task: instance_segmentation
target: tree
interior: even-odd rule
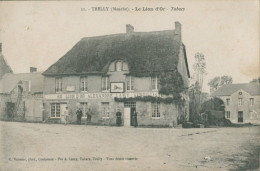
[[[221,86],[225,84],[229,84],[233,82],[233,81],[232,77],[224,75],[224,76],[221,77],[220,86]]]
[[[199,84],[200,83],[196,82],[190,86],[189,91],[189,110],[190,114],[189,119],[191,122],[194,122],[198,120],[199,118],[200,98],[199,100],[200,96],[201,91],[200,93],[200,91]]]
[[[250,83],[259,83],[260,85],[260,77],[256,78],[255,78],[250,81]]]
[[[201,118],[200,122],[204,123],[206,125],[228,125],[231,123],[229,122],[223,118],[220,118],[213,115],[213,112],[216,111],[222,111],[219,113],[221,117],[222,116],[223,116],[225,110],[225,106],[223,100],[219,98],[215,97],[216,98],[213,98],[204,102],[201,106],[200,111],[201,115],[200,120]],[[220,114],[221,112],[222,114]]]
[[[200,53],[196,53],[195,56],[195,62],[193,66],[193,68],[195,72],[195,78],[199,85],[199,89],[200,91],[202,90],[203,82],[204,78],[206,74],[206,63],[205,59],[204,54]]]
[[[226,84],[229,84],[233,82],[233,80],[231,76],[227,76],[226,75],[222,76],[221,77],[219,76],[215,77],[209,81],[208,85],[210,86],[211,90],[211,91],[215,91],[216,90],[222,86]]]
[[[196,122],[199,118],[199,110],[201,102],[201,95],[203,83],[204,78],[206,74],[206,63],[205,59],[204,54],[200,53],[196,53],[194,57],[195,57],[195,62],[193,65],[194,73],[193,80],[194,84],[192,84],[189,88],[189,96],[190,100],[189,103],[190,115],[189,120],[192,122]]]
[[[206,101],[201,105],[200,112],[201,113],[209,112],[213,110],[220,111],[225,111],[225,106],[223,100],[219,98],[215,97],[211,99]]]

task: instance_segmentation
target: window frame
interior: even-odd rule
[[[23,91],[31,92],[31,80],[24,80],[22,81],[23,87]],[[28,87],[28,89],[25,89],[25,85],[24,87],[25,83],[27,83]]]
[[[238,106],[242,106],[243,102],[242,103],[242,98],[239,98],[238,101]]]
[[[88,103],[86,102],[80,102],[80,107],[82,111],[82,118],[87,118],[87,114],[89,107],[88,108]]]
[[[134,78],[131,76],[126,76],[126,91],[134,91]]]
[[[254,98],[250,98],[250,106],[254,106]]]
[[[104,92],[109,92],[110,90],[110,83],[109,76],[102,76],[101,81],[101,91]],[[105,80],[105,86],[104,83],[104,78]]]
[[[88,80],[87,82],[88,77],[87,76],[84,76],[80,77],[80,91],[83,92],[87,92],[88,90]],[[83,82],[83,86],[82,88],[82,84]],[[82,89],[83,87],[83,91]]]
[[[123,71],[123,61],[119,61],[121,60],[115,62],[115,70],[113,71],[118,72]],[[118,64],[120,64],[119,66],[118,68]],[[120,70],[117,69],[120,68]]]
[[[110,116],[110,106],[109,102],[101,102],[101,111],[102,119],[108,119]]]
[[[159,81],[158,76],[155,76],[151,77],[151,79],[152,91],[159,91]]]
[[[229,119],[230,119],[230,111],[226,111],[226,118]]]
[[[161,102],[154,102],[156,103],[152,103],[152,119],[160,119],[161,118],[160,103]]]
[[[56,77],[55,80],[55,92],[57,93],[61,93],[62,91],[62,77]]]
[[[57,118],[61,118],[61,104],[59,103],[51,103],[50,108],[51,108],[50,111],[50,118]],[[59,116],[57,117],[57,104],[59,107]],[[52,116],[53,109],[52,111],[53,104],[54,106],[54,116]]]

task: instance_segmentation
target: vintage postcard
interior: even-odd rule
[[[0,1],[0,170],[43,171],[50,170],[57,171],[89,171],[108,170],[112,171],[145,170],[157,171],[162,170],[258,170],[260,152],[260,88],[259,43],[259,0],[202,0],[144,1]]]

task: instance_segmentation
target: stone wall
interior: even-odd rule
[[[152,118],[152,106],[151,102],[144,102],[136,101],[136,110],[138,114],[137,117],[139,126],[159,126],[167,127],[170,125],[177,125],[177,120],[178,112],[176,106],[173,104],[168,104],[160,103],[160,118]],[[108,99],[104,100],[96,99],[88,99],[87,101],[83,101],[88,103],[88,108],[90,108],[92,113],[93,113],[90,124],[101,125],[108,125],[112,126],[116,125],[116,115],[117,109],[120,109],[122,116],[122,127],[124,122],[124,102],[115,102],[114,99]],[[45,101],[45,108],[43,117],[45,122],[62,123],[60,118],[50,118],[51,112],[51,103],[67,104],[69,113],[69,123],[76,124],[77,119],[76,115],[76,111],[81,101],[77,100],[73,100],[61,101],[54,100],[52,101]],[[109,102],[109,118],[104,118],[102,115],[102,110],[101,106],[102,102]],[[86,118],[82,118],[82,124],[86,124]]]

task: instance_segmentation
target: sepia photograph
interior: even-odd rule
[[[7,171],[129,171],[144,171],[237,170],[260,170],[260,55],[259,51],[260,31],[259,0],[200,0],[128,1],[124,0],[100,1],[96,0],[78,1],[0,1],[0,171]]]

